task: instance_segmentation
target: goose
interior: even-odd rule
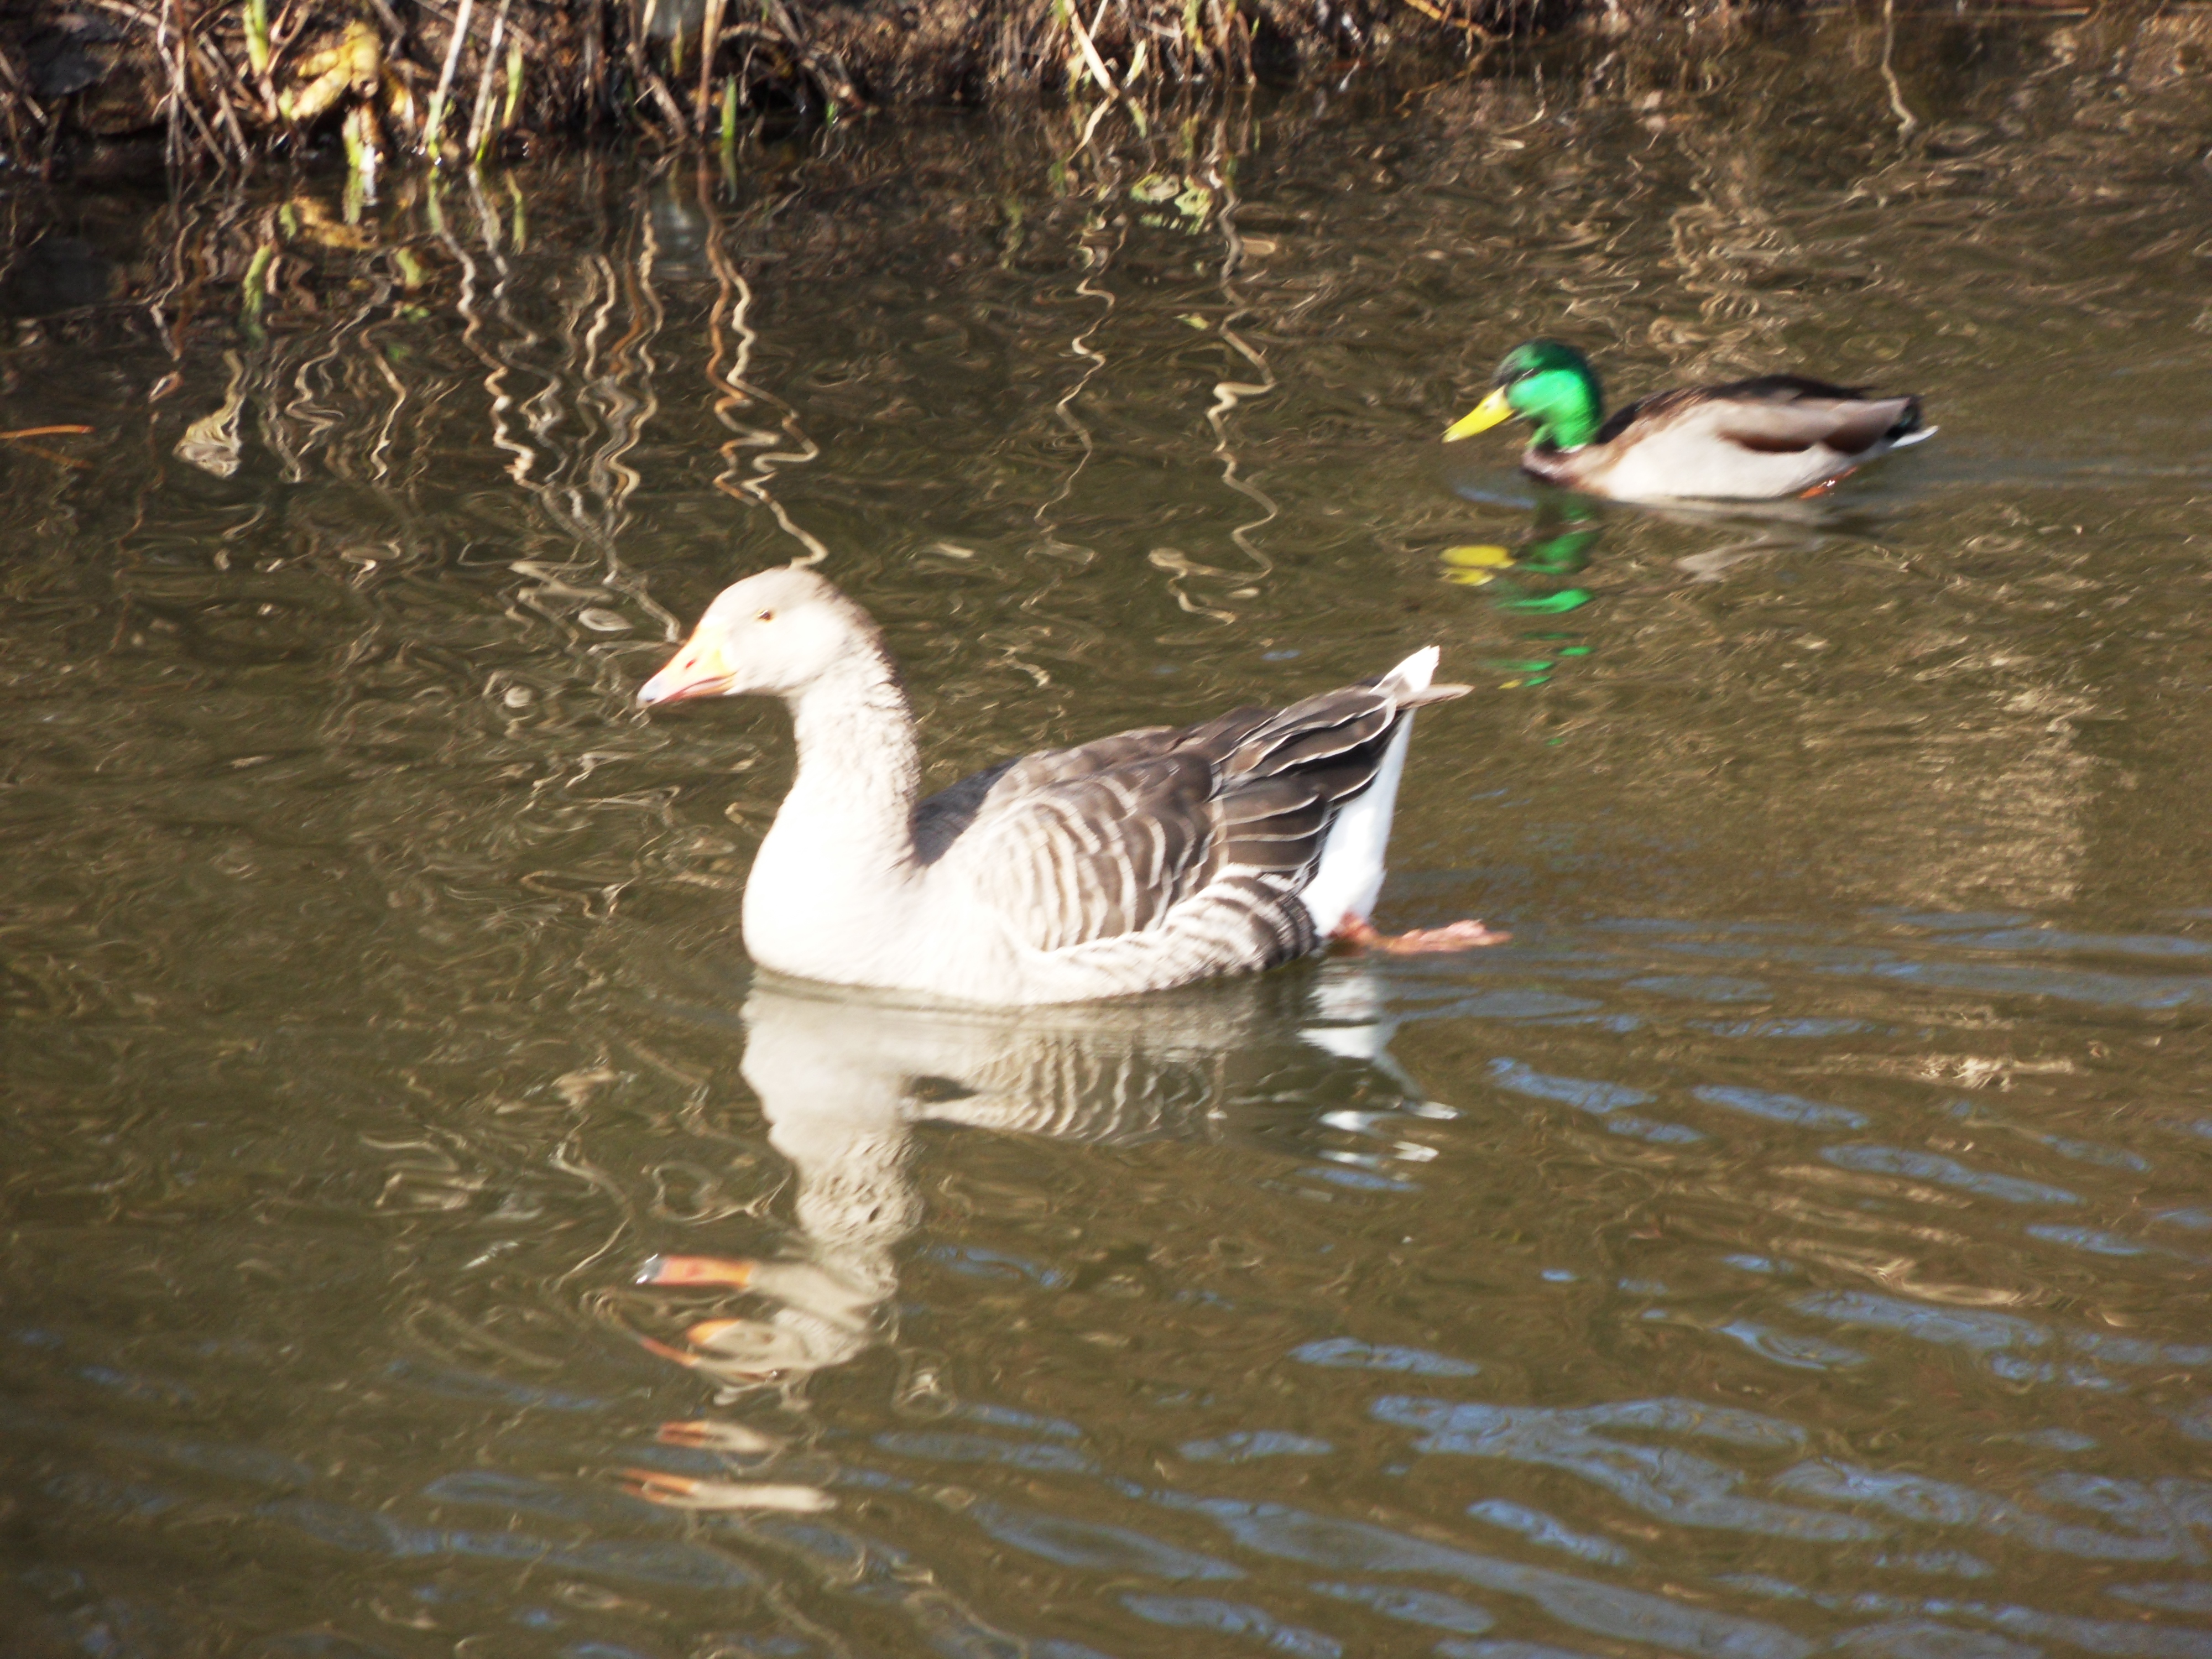
[[[1188,727],[1153,726],[1006,760],[920,801],[915,722],[880,630],[862,608],[813,571],[795,565],[753,574],[719,593],[681,649],[637,694],[645,707],[714,696],[779,696],[793,714],[798,774],[757,854],[743,896],[742,939],[756,965],[792,977],[1005,1006],[1073,1002],[1153,991],[1218,975],[1266,969],[1340,943],[1393,952],[1462,951],[1504,939],[1474,921],[1390,937],[1370,924],[1415,708],[1463,695],[1468,687],[1432,684],[1439,652],[1425,647],[1372,681],[1319,694],[1277,711],[1248,707]]]
[[[1532,422],[1534,439],[1522,458],[1523,470],[1540,479],[1600,496],[1630,501],[1684,500],[1768,500],[1823,490],[1876,457],[1933,436],[1916,395],[1883,396],[1788,374],[1661,392],[1604,416],[1600,382],[1583,353],[1559,341],[1538,338],[1515,348],[1498,366],[1491,394],[1443,434],[1449,443],[1518,417]]]

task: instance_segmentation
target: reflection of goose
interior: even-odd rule
[[[798,776],[759,852],[744,895],[744,944],[761,965],[806,978],[1010,1004],[1067,1002],[1149,991],[1229,972],[1263,969],[1315,951],[1334,935],[1402,949],[1462,949],[1497,940],[1472,921],[1385,942],[1369,925],[1414,709],[1467,689],[1431,684],[1437,652],[1420,651],[1373,682],[1322,693],[1280,711],[1244,708],[1189,728],[1152,727],[1006,763],[917,804],[919,767],[912,717],[878,630],[860,608],[809,570],[762,572],[719,595],[682,651],[640,691],[643,703],[750,692],[781,696],[793,710],[799,756]]]
[[[1306,1048],[1376,1064],[1394,1085],[1403,1078],[1382,1051],[1390,1029],[1361,969],[1346,966],[1313,988],[1305,979],[1243,980],[1135,1000],[1018,1014],[965,1006],[925,1006],[763,979],[746,998],[744,1077],[760,1101],[773,1146],[793,1165],[801,1252],[768,1261],[663,1255],[648,1264],[641,1279],[658,1285],[740,1288],[775,1305],[763,1316],[706,1320],[690,1328],[690,1349],[654,1345],[657,1350],[708,1375],[741,1383],[804,1375],[854,1358],[873,1341],[879,1310],[896,1290],[895,1246],[921,1221],[921,1205],[903,1170],[912,1126],[927,1120],[1095,1144],[1223,1133],[1230,1085],[1243,1069],[1285,1064],[1278,1038],[1302,1037]]]
[[[1599,380],[1581,351],[1557,341],[1534,340],[1517,347],[1498,365],[1492,393],[1443,434],[1449,443],[1519,416],[1534,423],[1534,441],[1522,459],[1524,471],[1547,481],[1620,500],[1770,499],[1824,487],[1887,452],[1932,436],[1935,428],[1923,427],[1917,396],[1881,397],[1790,374],[1663,391],[1604,416]]]

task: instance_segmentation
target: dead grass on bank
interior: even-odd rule
[[[70,141],[158,137],[170,167],[245,171],[269,155],[341,139],[354,169],[368,177],[403,156],[459,164],[559,135],[627,131],[659,148],[726,144],[763,118],[835,119],[881,104],[995,102],[1018,96],[1079,106],[1091,124],[1120,109],[1140,125],[1176,101],[1319,66],[1340,73],[1398,47],[1462,56],[1573,15],[1585,0],[43,0],[0,24],[0,140],[18,165],[46,166]]]

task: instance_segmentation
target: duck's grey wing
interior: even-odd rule
[[[1858,456],[1894,442],[1919,428],[1918,402],[1909,397],[1850,403],[1803,402],[1729,410],[1716,424],[1720,435],[1743,448],[1761,453],[1796,453],[1820,447],[1843,456]]]
[[[1755,402],[1832,401],[1864,400],[1869,396],[1868,387],[1843,386],[1802,375],[1784,374],[1759,376],[1691,389],[1712,398]]]
[[[1885,442],[1893,444],[1922,427],[1920,403],[1916,396],[1871,397],[1864,391],[1796,375],[1771,375],[1718,385],[1680,388],[1649,397],[1615,412],[1598,432],[1593,443],[1605,445],[1635,428],[1650,435],[1671,428],[1705,432],[1754,453],[1797,453],[1820,445],[1843,456],[1856,456]]]
[[[1721,417],[1715,422],[1721,435],[1745,448],[1765,453],[1796,453],[1819,445],[1843,456],[1857,456],[1886,443],[1893,443],[1921,427],[1920,403],[1915,396],[1875,397],[1862,388],[1850,388],[1795,375],[1773,375],[1704,389]]]

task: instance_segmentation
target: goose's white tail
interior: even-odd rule
[[[1893,449],[1905,447],[1919,443],[1936,434],[1942,429],[1936,426],[1929,426],[1913,431],[1894,440],[1889,447]]]
[[[1386,849],[1413,723],[1413,711],[1402,713],[1381,767],[1370,786],[1341,811],[1328,833],[1313,877],[1299,895],[1320,933],[1327,939],[1348,921],[1365,921],[1370,918],[1384,878]],[[1432,646],[1414,653],[1383,677],[1382,684],[1407,695],[1426,690],[1440,660],[1439,648]]]

